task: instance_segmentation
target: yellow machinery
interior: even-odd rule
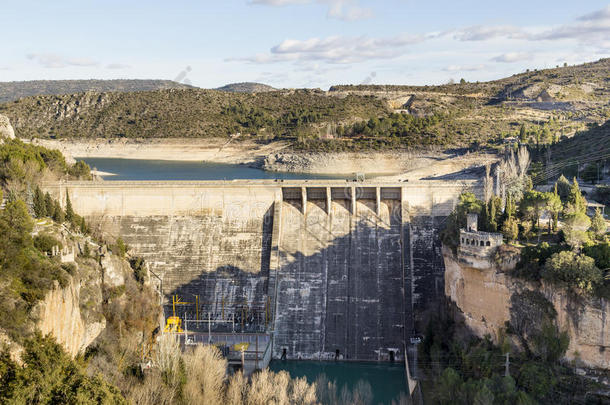
[[[238,343],[233,345],[232,348],[235,351],[246,351],[248,348],[250,344],[251,343],[245,342],[241,342],[243,343]]]
[[[166,319],[166,324],[164,330],[164,332],[176,333],[180,333],[184,331],[181,327],[181,320],[179,317],[175,316],[171,316]]]
[[[181,301],[180,297],[176,295],[172,295],[172,304],[173,316],[168,317],[166,320],[166,324],[164,328],[164,332],[176,333],[185,332],[182,328],[182,321],[180,317],[176,316],[176,305],[188,305],[193,303],[185,302]]]

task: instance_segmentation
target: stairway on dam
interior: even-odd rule
[[[443,268],[438,231],[462,191],[476,188],[476,184],[460,184],[432,181],[419,184],[391,183],[350,183],[334,181],[235,181],[227,182],[75,182],[49,184],[45,188],[64,204],[68,193],[75,211],[87,217],[92,225],[124,239],[136,255],[143,256],[152,273],[159,277],[159,287],[165,299],[167,315],[171,314],[172,295],[178,295],[185,304],[175,309],[182,318],[210,317],[218,331],[273,332],[273,357],[302,358],[336,358],[370,360],[401,358],[418,311],[437,300],[443,292]]]

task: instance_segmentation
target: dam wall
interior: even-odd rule
[[[417,183],[389,183],[330,181],[261,181],[204,182],[69,182],[49,184],[45,188],[64,204],[68,195],[76,212],[88,219],[92,227],[123,238],[135,255],[144,257],[152,273],[157,276],[166,304],[166,314],[172,314],[172,295],[180,296],[180,304],[175,307],[177,315],[191,319],[212,319],[216,329],[243,331],[265,330],[274,332],[273,357],[302,358],[335,358],[371,360],[403,357],[404,338],[410,336],[417,312],[444,293],[443,265],[438,230],[453,208],[460,193],[467,190],[478,190],[475,184],[432,181]]]

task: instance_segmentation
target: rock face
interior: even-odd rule
[[[584,366],[593,368],[610,369],[610,321],[607,317],[610,313],[610,302],[597,298],[579,298],[569,294],[566,290],[543,284],[541,286],[519,280],[493,266],[487,269],[476,269],[458,261],[454,254],[449,249],[443,248],[443,254],[445,265],[445,295],[452,300],[461,311],[465,322],[477,336],[482,337],[488,334],[497,342],[499,332],[506,322],[514,323],[514,316],[517,311],[515,298],[526,291],[539,291],[551,303],[557,314],[557,323],[560,329],[569,333],[570,343],[565,359],[581,361]]]
[[[105,285],[112,287],[117,287],[125,283],[125,267],[128,264],[117,256],[108,253],[103,255],[101,259],[101,265],[103,273],[103,281]]]
[[[102,317],[102,321],[88,323],[84,320],[80,310],[80,285],[72,278],[69,285],[64,288],[60,288],[59,284],[55,282],[54,288],[46,294],[44,300],[39,303],[34,310],[38,319],[37,326],[43,335],[51,334],[56,338],[57,342],[63,346],[67,352],[74,356],[86,348],[102,331],[105,327],[106,322]]]
[[[0,141],[3,139],[11,139],[15,138],[15,136],[13,128],[10,123],[9,118],[1,114],[0,115]]]
[[[380,153],[370,152],[368,153],[274,153],[266,157],[263,163],[263,169],[271,171],[328,174],[335,174],[352,175],[356,173],[370,173],[380,175],[391,175],[410,170],[415,160],[422,162],[425,158],[415,159],[406,153]]]

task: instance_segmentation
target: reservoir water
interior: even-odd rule
[[[271,172],[238,164],[229,164],[194,161],[142,160],[138,159],[108,158],[76,158],[84,161],[91,167],[103,172],[112,173],[113,175],[103,176],[104,180],[114,181],[123,180],[222,180],[245,179],[344,179],[349,176],[300,173]],[[352,179],[353,175],[348,177]]]
[[[305,377],[309,383],[315,382],[320,375],[325,374],[329,381],[335,381],[337,385],[337,393],[340,397],[343,386],[352,391],[360,379],[366,382],[372,387],[373,400],[372,404],[391,404],[394,399],[398,403],[399,394],[407,392],[405,366],[401,362],[395,364],[385,363],[357,362],[311,361],[300,360],[300,361],[273,360],[270,364],[270,370],[277,371],[285,370],[293,377]]]

